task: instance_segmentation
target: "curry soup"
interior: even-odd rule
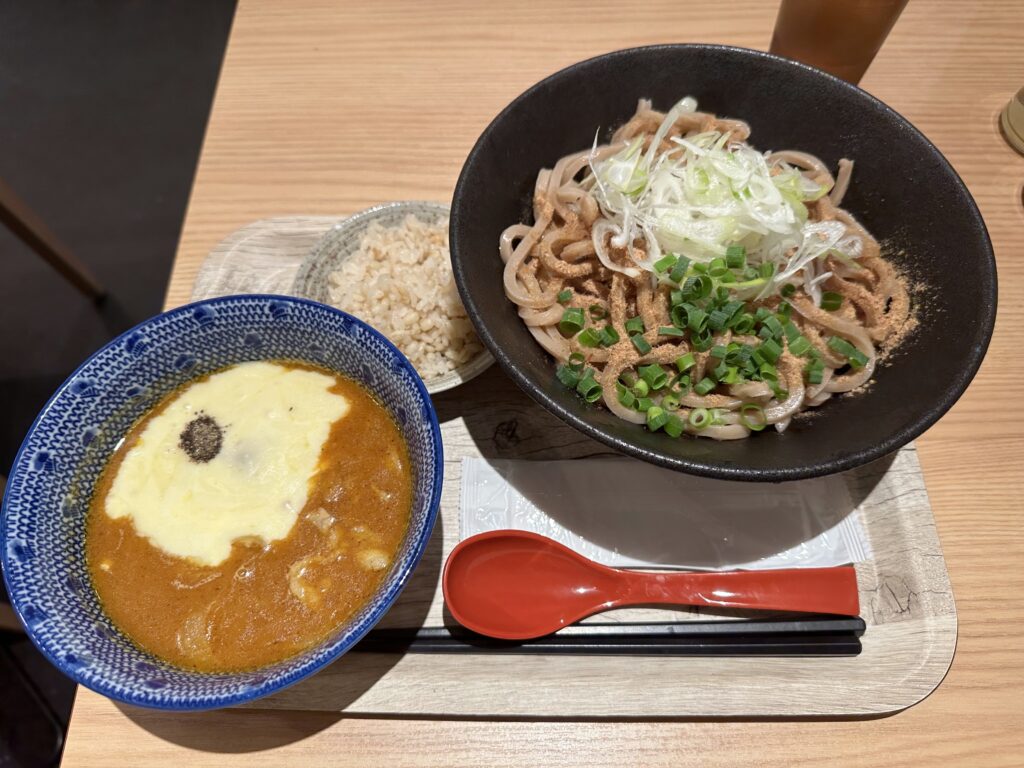
[[[387,411],[359,385],[327,371],[288,362],[240,364],[198,379],[167,397],[131,429],[101,474],[89,511],[86,545],[88,568],[103,608],[124,634],[141,647],[175,665],[206,672],[229,672],[263,666],[288,658],[326,639],[364,604],[379,587],[400,546],[409,523],[413,494],[407,445]]]

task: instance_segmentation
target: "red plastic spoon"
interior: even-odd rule
[[[593,614],[613,608],[650,604],[698,605],[858,616],[859,604],[855,570],[852,566],[758,571],[650,573],[610,568],[589,560],[554,540],[527,531],[499,530],[472,536],[456,546],[447,560],[443,576],[443,592],[448,609],[458,622],[477,633],[501,639],[524,640],[547,635]]]

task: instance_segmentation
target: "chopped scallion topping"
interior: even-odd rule
[[[686,353],[676,359],[675,363],[677,370],[681,373],[685,372],[695,365],[695,356],[691,353]]]
[[[556,376],[561,383],[568,388],[575,388],[580,379],[580,373],[567,365],[559,365],[556,369]]]
[[[690,414],[688,420],[690,426],[697,430],[702,430],[710,424],[713,418],[711,412],[705,408],[694,408]]]
[[[687,327],[692,331],[696,333],[700,333],[707,327],[708,321],[708,314],[699,308],[693,308],[688,311],[687,320]]]
[[[645,355],[651,352],[652,347],[651,346],[642,335],[638,334],[630,337],[633,344],[641,355]]]
[[[830,312],[838,310],[842,305],[843,301],[843,297],[841,294],[834,292],[824,292],[822,295],[820,307],[825,310]]]
[[[646,382],[652,390],[658,390],[662,388],[668,383],[669,375],[658,363],[638,367],[638,372],[642,380]]]
[[[684,423],[679,417],[674,414],[670,414],[663,428],[664,432],[671,437],[676,438],[682,434],[684,430]]]
[[[559,329],[564,336],[574,336],[582,330],[585,324],[584,314],[582,309],[574,308],[567,308],[564,312],[561,320],[559,324]]]
[[[736,334],[743,335],[747,335],[752,332],[755,322],[755,316],[749,313],[741,313],[732,321],[732,329]]]
[[[618,400],[625,408],[632,408],[636,402],[637,398],[630,390],[620,384],[617,386]]]
[[[677,263],[677,257],[673,254],[668,254],[654,263],[654,268],[657,272],[662,273],[670,270]]]
[[[774,364],[778,360],[782,353],[782,347],[773,339],[766,339],[760,346],[758,350],[767,362]]]
[[[777,339],[782,337],[784,330],[782,325],[778,319],[773,316],[768,316],[763,323],[764,327],[768,328],[772,336]]]
[[[867,364],[869,358],[853,345],[846,340],[838,336],[832,336],[828,342],[828,346],[839,354],[845,357],[853,368],[860,368]]]
[[[732,245],[726,249],[726,262],[729,269],[734,269],[741,270],[745,268],[746,264],[746,252],[744,246]]]
[[[614,346],[620,339],[620,335],[612,325],[608,325],[600,331],[601,337],[601,344],[606,347]]]
[[[811,348],[811,342],[805,337],[801,335],[789,342],[789,350],[795,355],[804,357]]]
[[[708,317],[708,325],[714,332],[720,332],[725,329],[730,318],[729,314],[722,309],[714,309]]]
[[[708,377],[704,377],[695,385],[694,389],[695,393],[701,396],[704,396],[708,394],[715,388],[716,384],[714,380]]]
[[[667,423],[669,416],[660,406],[653,406],[646,411],[646,421],[648,428],[652,431],[656,431],[661,428]]]
[[[690,265],[690,260],[685,257],[679,257],[672,269],[668,278],[673,282],[680,285],[684,280]]]
[[[593,348],[599,346],[602,342],[602,337],[601,332],[593,328],[586,328],[577,336],[577,340],[582,347]]]
[[[740,407],[740,420],[742,424],[752,431],[762,431],[767,425],[763,407],[757,404],[751,403],[747,403]]]
[[[594,379],[592,370],[588,370],[582,379],[581,378],[576,387],[577,392],[584,397],[586,401],[592,403],[601,398],[602,394],[602,389],[599,383]]]

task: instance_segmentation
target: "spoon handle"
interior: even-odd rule
[[[832,614],[854,616],[859,615],[859,601],[855,569],[851,565],[841,567],[752,571],[665,573],[646,573],[631,571],[619,571],[624,577],[623,590],[617,605],[660,604],[678,604]]]

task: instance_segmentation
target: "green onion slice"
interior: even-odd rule
[[[577,340],[582,347],[593,348],[599,346],[602,342],[603,338],[601,332],[593,328],[587,328],[578,334]]]
[[[843,301],[843,297],[841,294],[834,292],[823,292],[820,307],[827,311],[837,311],[842,305]]]
[[[669,275],[669,279],[676,284],[681,284],[684,280],[690,265],[690,260],[685,257],[679,257],[674,266],[673,266]]]
[[[688,312],[687,321],[687,327],[692,331],[696,333],[700,333],[707,327],[708,321],[708,314],[699,308],[693,308]]]
[[[731,269],[737,269],[741,270],[745,268],[746,264],[746,253],[745,248],[741,245],[729,245],[726,250],[726,260],[727,266]]]
[[[690,426],[697,430],[702,430],[710,424],[713,418],[711,412],[705,408],[694,408],[690,414],[688,420]]]
[[[620,384],[617,385],[618,400],[625,408],[632,408],[636,402],[637,398],[630,390]]]
[[[695,385],[694,390],[696,394],[703,396],[707,395],[715,388],[716,384],[714,380],[708,377],[704,377]]]
[[[708,274],[712,277],[721,278],[728,270],[727,263],[725,259],[719,257],[712,259],[708,267]]]
[[[600,384],[594,379],[593,372],[588,370],[584,376],[577,384],[576,389],[579,394],[583,396],[586,401],[592,403],[601,398],[602,394],[602,390]]]
[[[782,353],[782,348],[775,340],[770,338],[764,341],[759,347],[759,351],[766,361],[773,364],[777,362]]]
[[[658,390],[664,387],[668,383],[669,375],[657,362],[652,364],[638,367],[638,372],[642,380],[645,381],[652,390]]]
[[[708,325],[714,332],[720,332],[725,329],[730,319],[729,314],[723,309],[714,309],[708,317]]]
[[[665,433],[674,438],[678,438],[684,431],[684,423],[676,414],[670,414],[663,428]]]
[[[844,356],[853,368],[860,368],[867,364],[869,358],[853,345],[846,340],[838,336],[832,336],[828,342],[828,346],[839,354]]]
[[[675,363],[677,370],[681,373],[685,372],[695,365],[696,362],[693,353],[686,353],[676,359]]]
[[[573,336],[581,331],[585,324],[585,320],[583,310],[578,308],[567,308],[564,312],[561,320],[559,323],[559,329],[564,336]]]
[[[739,335],[747,335],[751,333],[754,327],[755,321],[754,315],[747,313],[740,313],[733,321],[732,326],[732,330]]]
[[[767,425],[763,407],[757,404],[751,403],[747,403],[740,407],[740,420],[742,424],[752,431],[762,431]]]
[[[610,347],[617,343],[620,339],[620,335],[612,325],[608,325],[600,331],[601,337],[601,344],[606,347]]]
[[[652,431],[656,431],[662,427],[667,423],[669,415],[660,406],[653,406],[646,411],[646,421],[648,428]]]
[[[654,268],[657,272],[662,273],[670,270],[677,263],[677,257],[673,254],[668,254],[654,263]]]
[[[775,339],[781,338],[784,332],[783,326],[777,318],[773,316],[769,316],[763,321],[763,326],[770,330],[772,337],[777,338]]]
[[[559,365],[556,369],[556,376],[561,383],[568,388],[575,388],[579,382],[580,378],[579,372],[567,365]]]
[[[643,319],[638,316],[629,319],[625,323],[625,329],[628,334],[639,333],[643,333],[645,329]]]
[[[798,337],[790,341],[789,346],[790,351],[795,355],[800,356],[806,355],[812,347],[810,341],[805,337],[801,335]]]

